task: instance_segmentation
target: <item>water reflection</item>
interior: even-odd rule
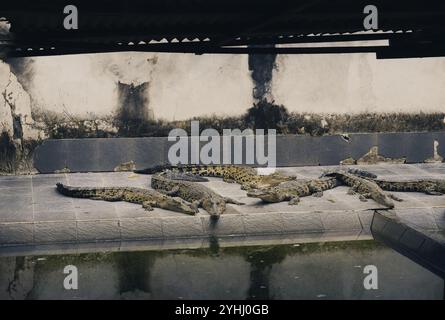
[[[442,279],[396,252],[373,241],[320,243],[247,247],[221,247],[217,237],[212,237],[208,249],[128,252],[106,252],[70,255],[11,257],[0,257],[0,299],[321,299],[442,299],[443,289]],[[79,271],[79,290],[64,290],[63,285],[63,268],[69,264],[77,266]],[[363,267],[370,264],[378,268],[379,290],[365,290],[363,286]]]
[[[150,285],[151,271],[155,262],[155,254],[148,254],[145,252],[122,252],[115,257],[118,273],[119,293],[121,297],[128,298],[144,297],[149,298],[151,297],[151,287]]]
[[[270,294],[270,276],[273,265],[281,263],[285,258],[287,254],[286,247],[283,246],[279,247],[275,247],[252,250],[245,253],[246,259],[250,264],[250,285],[247,296],[248,301],[257,299],[262,300],[274,299],[274,296]]]

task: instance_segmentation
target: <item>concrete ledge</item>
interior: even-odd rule
[[[349,134],[347,139],[340,135],[314,137],[303,135],[280,135],[276,137],[276,158],[278,167],[321,165],[337,165],[343,160],[350,157],[358,159],[368,152],[372,146],[378,146],[380,155],[391,158],[399,158],[406,157],[406,163],[418,163],[434,156],[434,140],[439,142],[438,153],[445,156],[445,132],[413,132],[411,133],[357,133]],[[138,169],[168,163],[168,148],[175,142],[169,142],[167,137],[149,137],[145,138],[71,139],[47,140],[34,151],[34,166],[40,173],[53,173],[66,167],[72,172],[102,172],[113,171],[115,167],[125,162],[134,161]],[[223,156],[221,152],[221,164]]]
[[[445,234],[442,229],[436,228],[432,229],[431,226],[424,227],[410,223],[408,218],[391,213],[376,211],[373,219],[372,228],[372,234],[376,239],[385,243],[390,247],[408,257],[417,263],[423,266],[443,279],[445,276]]]
[[[361,202],[357,196],[347,195],[348,188],[343,186],[326,191],[323,197],[303,197],[298,205],[292,206],[284,202],[273,204],[265,204],[256,199],[247,197],[239,185],[226,183],[217,178],[211,178],[205,185],[222,195],[244,202],[244,206],[230,205],[216,224],[212,222],[207,212],[202,209],[195,217],[156,208],[148,213],[141,206],[129,203],[97,201],[86,199],[74,199],[60,195],[54,188],[58,181],[78,186],[133,186],[149,188],[149,176],[121,172],[110,173],[43,174],[32,176],[0,177],[0,247],[23,246],[37,246],[54,244],[87,245],[98,245],[110,242],[147,241],[173,244],[172,247],[190,242],[204,242],[208,239],[244,239],[243,243],[248,244],[251,238],[265,237],[277,239],[300,236],[304,237],[311,236],[322,242],[326,234],[358,240],[371,236],[372,208],[379,207],[374,201]],[[393,213],[413,228],[432,231],[442,231],[445,224],[445,197],[406,192],[396,194],[403,202],[397,203]],[[423,177],[445,177],[445,164],[426,164],[421,165],[384,165],[359,167],[378,174],[381,178],[409,179]],[[285,174],[296,175],[300,178],[316,178],[326,167],[279,168]],[[395,226],[389,233],[396,240],[404,233]]]
[[[99,252],[103,251],[112,252],[149,251],[172,250],[197,249],[209,249],[215,245],[215,237],[210,238],[167,239],[162,240],[158,239],[131,241],[119,241],[75,243],[59,243],[12,246],[0,246],[0,256],[5,257],[9,256],[44,255],[78,254]],[[218,248],[236,247],[245,246],[260,246],[325,242],[371,240],[373,236],[361,234],[360,232],[327,232],[323,233],[307,233],[266,236],[254,236],[244,237],[228,236],[216,238]]]
[[[25,223],[16,222],[0,223],[0,246],[23,245],[35,245],[57,243],[81,243],[111,241],[151,240],[164,240],[217,237],[221,238],[234,237],[281,236],[292,234],[331,233],[352,233],[358,234],[362,232],[369,233],[369,227],[363,229],[359,222],[358,212],[350,212],[347,219],[344,214],[335,214],[328,219],[329,223],[323,225],[318,215],[309,218],[309,214],[298,215],[286,213],[233,214],[222,216],[216,224],[212,225],[209,217],[203,216],[188,217],[126,218],[111,220],[107,219],[84,221],[52,221]],[[344,220],[349,222],[344,224]]]

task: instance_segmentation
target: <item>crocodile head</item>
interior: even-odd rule
[[[378,203],[383,205],[388,208],[392,209],[395,206],[393,201],[385,194],[381,192],[380,192],[373,194],[373,199]]]
[[[280,191],[274,188],[265,188],[261,189],[257,189],[249,191],[247,194],[248,197],[252,197],[259,198],[265,202],[278,202],[283,201],[285,197],[284,196]]]
[[[183,199],[166,197],[159,201],[163,203],[162,204],[161,207],[170,210],[187,214],[194,215],[198,212],[198,209],[194,206],[182,200]]]
[[[203,200],[202,205],[202,206],[210,215],[215,216],[221,215],[226,209],[226,203],[224,199],[219,197],[217,198],[210,198]]]

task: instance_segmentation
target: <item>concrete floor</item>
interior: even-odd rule
[[[148,188],[150,184],[150,177],[126,172],[116,173],[93,173],[47,174],[28,176],[0,176],[0,246],[31,245],[58,243],[74,243],[135,240],[200,238],[209,236],[230,237],[263,236],[267,235],[282,236],[294,234],[328,234],[347,235],[353,239],[370,238],[369,230],[374,210],[368,210],[382,207],[373,201],[361,202],[356,195],[347,195],[348,187],[340,187],[326,191],[322,198],[304,197],[298,205],[290,206],[285,202],[274,204],[264,204],[253,198],[248,198],[238,184],[228,184],[215,177],[205,184],[222,195],[232,197],[247,204],[243,206],[230,205],[215,227],[211,229],[207,212],[202,210],[195,216],[188,216],[184,214],[158,209],[148,212],[138,205],[121,202],[108,202],[85,199],[75,199],[59,195],[55,189],[55,183],[60,182],[74,186],[132,186]],[[396,203],[395,214],[403,221],[418,229],[433,231],[445,230],[445,196],[431,196],[419,193],[393,193],[405,201]],[[355,166],[377,174],[381,178],[398,180],[426,178],[431,177],[445,179],[445,164],[425,164],[407,165],[394,165]],[[278,169],[283,173],[295,175],[299,178],[314,178],[319,176],[323,170],[334,167],[291,167]]]

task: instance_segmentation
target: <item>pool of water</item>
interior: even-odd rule
[[[207,249],[121,252],[103,252],[80,254],[0,257],[0,299],[442,299],[444,294],[444,280],[389,248],[374,241],[355,241],[351,242],[326,242],[320,243],[222,248],[216,245]],[[78,271],[78,290],[66,290],[63,283],[66,276],[63,271],[67,265],[74,265]],[[377,289],[365,289],[364,282],[368,274],[364,273],[366,266],[375,266]]]

